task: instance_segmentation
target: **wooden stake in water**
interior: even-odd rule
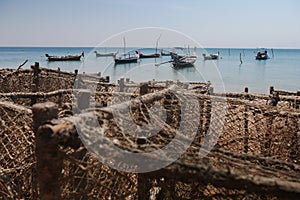
[[[242,54],[240,52],[240,64],[242,64],[243,63],[242,58]]]

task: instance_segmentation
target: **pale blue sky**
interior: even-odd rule
[[[300,48],[300,0],[251,0],[247,1],[237,0],[144,0],[46,0],[0,0],[0,46],[95,46],[109,37],[120,32],[135,28],[148,27],[159,27],[177,30],[188,35],[205,47],[253,47],[282,48]]]

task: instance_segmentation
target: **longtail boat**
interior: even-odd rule
[[[115,56],[118,54],[118,50],[117,52],[103,53],[99,53],[96,51],[93,52],[96,54],[96,57],[106,57]]]
[[[80,61],[81,57],[84,57],[84,52],[83,52],[79,55],[75,55],[59,56],[52,56],[48,54],[45,54],[45,55],[48,59],[48,61]]]

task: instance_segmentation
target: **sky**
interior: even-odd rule
[[[253,0],[249,1],[233,0],[117,0],[0,0],[0,46],[87,46],[94,47],[109,39],[129,32],[133,38],[137,37],[145,45],[149,39],[154,46],[155,41],[150,35],[156,38],[161,34],[163,39],[159,45],[164,46],[170,45],[167,40],[176,42],[178,38],[172,36],[171,32],[182,34],[205,47],[246,48],[264,47],[269,48],[300,48],[300,0]],[[146,28],[143,32],[134,30],[140,30],[144,27],[158,27],[159,31],[148,33]],[[118,38],[121,47],[123,42]]]

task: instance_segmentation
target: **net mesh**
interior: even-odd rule
[[[0,108],[1,118],[0,122],[1,126],[0,133],[0,142],[1,146],[0,153],[0,181],[2,186],[0,190],[0,197],[12,198],[33,198],[36,192],[34,171],[35,167],[34,148],[34,134],[31,128],[32,119],[31,110],[16,105],[9,102],[0,102]]]
[[[300,160],[299,97],[290,95],[281,95],[277,106],[272,106],[270,97],[266,95],[224,94],[211,96],[205,94],[209,86],[205,84],[199,84],[179,85],[188,88],[189,92],[180,94],[166,89],[171,83],[151,83],[148,91],[151,95],[140,96],[137,87],[126,87],[123,92],[115,92],[120,90],[119,85],[98,83],[92,76],[83,80],[88,89],[95,88],[96,82],[96,93],[89,96],[89,105],[96,105],[92,110],[98,122],[97,126],[90,124],[91,118],[86,114],[92,111],[80,109],[78,104],[74,104],[71,100],[81,95],[82,91],[66,91],[73,87],[75,74],[55,71],[41,70],[39,91],[43,94],[37,97],[37,102],[51,101],[60,102],[59,115],[62,119],[57,123],[61,124],[66,121],[71,121],[85,129],[93,130],[91,136],[99,139],[97,133],[104,133],[104,139],[109,145],[104,148],[109,149],[116,146],[128,151],[137,153],[152,152],[157,149],[161,149],[173,141],[176,136],[181,137],[176,146],[184,145],[192,128],[197,130],[195,137],[183,155],[172,164],[158,171],[142,174],[122,172],[109,167],[101,162],[82,145],[78,148],[73,148],[67,145],[58,145],[59,151],[63,159],[63,168],[61,172],[61,178],[58,183],[61,187],[61,198],[66,199],[138,199],[139,190],[144,190],[150,199],[168,199],[278,199],[278,195],[271,186],[274,180],[279,184],[283,182],[296,184],[295,189],[300,180],[299,165]],[[2,70],[0,74],[1,93],[0,110],[1,115],[0,124],[0,141],[1,145],[0,154],[0,199],[35,199],[39,197],[36,173],[35,142],[35,136],[32,130],[32,114],[29,108],[33,94],[32,95],[33,70]],[[144,127],[144,132],[153,133],[153,126],[156,134],[147,137],[137,137],[128,133],[126,128],[120,127],[119,119],[125,127],[133,124]],[[215,129],[222,130],[213,149],[209,152],[203,147],[207,134]],[[186,113],[182,113],[183,102],[195,98],[199,107],[198,124],[192,123],[194,107],[186,107]],[[165,155],[151,154],[158,160],[169,160],[177,156],[170,153]],[[224,122],[217,117],[224,109],[225,105]],[[256,187],[257,177],[262,181],[260,190]],[[190,120],[186,124],[182,125],[183,116]],[[131,103],[129,109],[124,105],[123,101]],[[242,183],[248,183],[250,188],[244,188]],[[74,111],[83,112],[73,117]],[[208,153],[206,157],[200,155]],[[109,161],[113,161],[113,155]],[[154,107],[164,110],[160,111]],[[213,127],[209,126],[214,123]]]

